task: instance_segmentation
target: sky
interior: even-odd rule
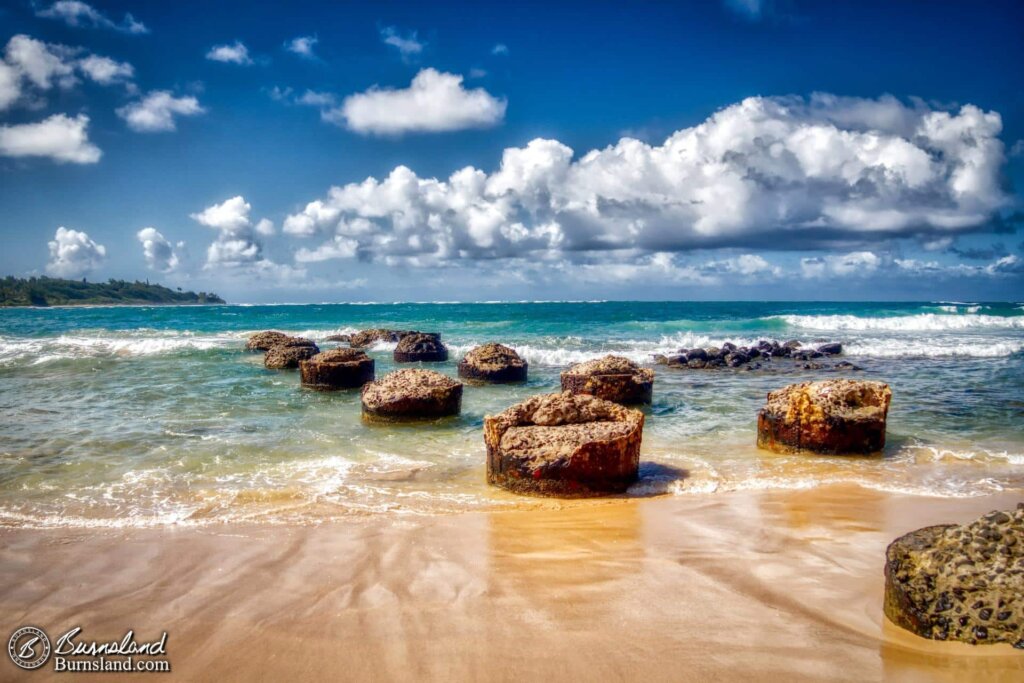
[[[616,299],[1024,300],[1024,3],[829,2],[749,0],[613,3],[360,2],[250,3],[0,0],[0,275],[138,279],[217,293],[234,302]]]

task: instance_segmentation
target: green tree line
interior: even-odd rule
[[[119,280],[111,279],[103,283],[45,277],[18,278],[8,276],[0,280],[0,306],[39,306],[117,304],[222,304],[226,302],[214,293],[176,290],[148,282]]]

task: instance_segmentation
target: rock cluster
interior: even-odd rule
[[[458,373],[461,378],[478,381],[498,383],[521,382],[527,379],[528,363],[512,348],[496,343],[489,343],[474,348],[465,355],[458,365]]]
[[[396,363],[419,362],[437,362],[446,361],[448,357],[448,349],[440,340],[440,335],[436,334],[414,332],[401,337],[392,357]]]
[[[487,481],[517,493],[546,496],[589,497],[624,491],[637,478],[644,417],[641,412],[589,395],[564,392],[533,397],[494,416],[486,416],[484,424],[484,438],[487,451]]]
[[[652,399],[654,376],[654,372],[622,357],[611,355],[577,364],[561,373],[561,389],[577,394],[588,394],[607,400],[625,404],[650,403]]]
[[[321,352],[306,360],[301,360],[299,364],[302,386],[320,390],[333,390],[359,387],[374,380],[375,362],[362,350],[350,349],[333,349]]]
[[[361,398],[363,416],[369,419],[396,420],[439,417],[459,414],[463,388],[461,383],[435,371],[418,369],[405,369],[390,373],[379,380],[367,383],[363,386]]]
[[[275,345],[285,342],[294,338],[282,332],[270,330],[256,333],[250,336],[246,345],[246,349],[252,351],[261,351],[265,352]]]
[[[791,340],[781,344],[777,341],[762,340],[752,346],[738,346],[731,342],[725,342],[721,347],[691,348],[683,348],[670,355],[654,355],[655,362],[673,367],[696,369],[733,368],[746,367],[759,370],[762,362],[769,362],[774,358],[805,362],[824,357],[842,354],[842,345],[838,343],[826,343],[814,348],[805,348],[798,340]],[[818,369],[821,365],[811,364],[808,369]]]
[[[350,335],[333,335],[331,341],[347,341],[351,348],[366,348],[378,342],[396,343],[406,336],[416,334],[428,334],[440,341],[440,334],[434,333],[425,333],[409,330],[397,330],[382,328],[373,328],[359,331]]]
[[[271,369],[293,369],[298,367],[300,361],[308,359],[319,353],[319,347],[311,340],[298,337],[288,337],[287,339],[275,344],[268,349],[264,357],[264,366]]]
[[[832,380],[794,384],[768,394],[766,406],[759,412],[757,442],[759,447],[783,453],[806,452],[826,454],[869,454],[881,451],[885,444],[886,420],[891,397],[891,389],[883,382],[836,379]]]
[[[926,527],[896,539],[886,550],[884,612],[892,622],[921,636],[932,639],[965,641],[972,644],[1005,642],[1024,650],[1024,502],[1011,512],[994,511],[967,525],[943,525]]]

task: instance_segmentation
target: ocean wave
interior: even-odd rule
[[[859,339],[844,343],[844,351],[846,355],[868,358],[989,358],[1006,357],[1024,351],[1024,339],[1018,341],[974,339],[953,338],[939,339]]]
[[[911,315],[886,317],[862,317],[851,315],[792,315],[770,316],[769,319],[781,319],[791,327],[810,330],[839,331],[952,331],[976,329],[1017,329],[1024,330],[1024,316],[998,316],[972,313],[968,314],[945,314],[924,313]]]
[[[0,366],[12,365],[22,363],[38,364],[61,360],[88,358],[146,356],[187,351],[227,348],[239,344],[239,337],[233,334],[203,335],[194,336],[185,331],[161,334],[148,333],[131,335],[116,334],[99,336],[71,335],[43,338],[0,337]]]

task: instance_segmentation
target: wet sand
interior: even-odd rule
[[[143,639],[169,632],[168,649],[175,677],[191,680],[674,680],[1024,681],[1024,654],[1005,645],[976,647],[922,640],[887,623],[881,613],[884,547],[898,535],[930,523],[965,522],[992,509],[1013,507],[1022,497],[1008,494],[970,499],[924,498],[880,493],[853,486],[831,486],[806,491],[733,493],[600,502],[557,509],[403,518],[360,518],[316,526],[214,526],[202,528],[111,530],[0,530],[0,611],[4,636],[25,623],[41,626],[53,636],[79,624],[91,639],[119,638],[130,627]],[[4,656],[0,679],[25,677]],[[31,678],[56,677],[49,665]]]

